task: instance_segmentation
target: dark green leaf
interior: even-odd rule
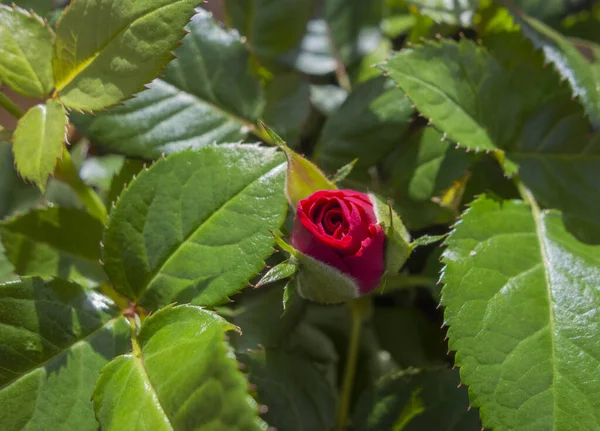
[[[62,154],[66,131],[67,119],[64,107],[55,100],[49,100],[44,104],[40,104],[33,107],[19,120],[14,135],[13,152],[16,166],[19,173],[24,179],[34,182],[43,193],[45,192],[48,178],[55,168],[58,159]]]
[[[466,388],[456,388],[460,383],[458,373],[447,369],[422,370],[424,371],[410,370],[393,373],[382,378],[376,385],[374,389],[364,394],[360,400],[354,417],[357,431],[422,431],[426,430],[447,431],[479,431],[481,427],[476,409],[469,411],[468,397]]]
[[[303,131],[302,129],[309,116],[310,110],[310,88],[307,80],[299,74],[293,73],[276,75],[267,84],[265,88],[266,105],[263,114],[263,120],[279,133],[284,141],[288,142],[289,146],[294,146],[299,139]]]
[[[103,430],[191,430],[206,429],[265,430],[265,425],[258,417],[258,407],[247,391],[247,380],[237,368],[237,364],[223,333],[236,328],[212,312],[190,305],[163,308],[146,319],[134,344],[134,352],[117,358],[103,369],[94,392],[94,408]]]
[[[380,39],[379,25],[382,15],[382,0],[373,0],[369,1],[359,0],[324,0],[323,15],[329,28],[328,32],[332,49],[335,54],[334,56],[347,65],[359,60],[362,56],[376,49]]]
[[[52,62],[56,89],[61,100],[67,107],[83,110],[92,110],[105,108],[130,97],[144,88],[173,57],[172,51],[184,34],[183,28],[194,13],[194,7],[198,5],[198,0],[104,0],[95,2],[83,1],[72,2],[62,15],[57,25]]]
[[[5,251],[3,246],[0,241],[0,283],[8,281],[16,280],[16,276],[14,274],[14,267],[10,262],[5,255]]]
[[[600,390],[600,377],[593,371],[600,366],[600,328],[596,313],[600,299],[597,282],[600,276],[600,246],[584,245],[568,233],[558,213],[529,207],[521,201],[497,201],[483,197],[475,201],[447,240],[444,262],[442,302],[446,307],[445,318],[449,328],[450,348],[457,351],[456,362],[461,368],[462,381],[469,386],[472,404],[481,408],[484,425],[493,429],[593,429],[599,425],[600,409],[597,394]]]
[[[588,228],[579,234],[600,237],[600,201],[588,198],[599,193],[600,177],[600,135],[588,137],[589,123],[583,118],[581,106],[571,100],[569,89],[557,87],[557,75],[548,68],[544,69],[530,53],[531,61],[524,61],[519,57],[525,50],[519,45],[510,47],[519,55],[509,61],[504,52],[497,57],[470,41],[465,40],[457,42],[428,43],[396,55],[384,67],[435,126],[447,133],[449,138],[460,146],[476,150],[496,151],[499,158],[504,158],[504,169],[510,176],[518,169],[521,179],[543,205],[562,210],[566,215],[579,218]]]
[[[41,98],[48,94],[53,88],[53,80],[51,63],[52,47],[51,42],[54,35],[49,26],[38,16],[19,8],[0,5],[0,79],[14,90],[24,96]]]
[[[125,188],[143,168],[144,164],[142,161],[134,159],[126,159],[119,173],[112,178],[108,194],[106,199],[107,207],[111,206],[112,204],[116,202],[118,198]]]
[[[447,236],[445,235],[424,235],[420,237],[415,239],[411,244],[415,246],[424,246],[428,245],[433,244],[442,240]]]
[[[102,223],[85,212],[75,209],[56,207],[31,211],[0,223],[0,236],[7,258],[13,265],[17,274],[27,276],[58,277],[72,280],[88,287],[92,287],[108,280],[100,263],[100,244],[103,228]]]
[[[12,153],[12,145],[7,142],[0,142],[0,217],[4,217],[24,208],[33,206],[40,202],[41,198],[39,191],[35,187],[27,185],[19,178],[14,166],[14,161]]]
[[[283,187],[285,169],[284,156],[274,149],[248,145],[206,146],[198,151],[187,150],[160,160],[149,169],[143,171],[122,194],[115,208],[111,212],[105,235],[104,261],[106,270],[118,291],[143,306],[152,309],[174,302],[192,302],[199,305],[217,305],[242,288],[264,267],[264,259],[272,252],[273,240],[269,230],[278,230],[284,220],[287,207]]]
[[[314,19],[308,22],[306,32],[301,42],[300,47],[293,52],[282,56],[282,61],[294,67],[301,72],[310,75],[323,75],[334,72],[337,66],[336,60],[331,53],[330,46],[327,23],[322,19]]]
[[[524,15],[514,7],[511,11],[516,22],[520,24],[525,36],[529,38],[537,48],[542,50],[547,61],[553,63],[557,71],[570,83],[574,95],[580,98],[594,125],[600,128],[600,45],[592,42],[579,39],[568,39],[555,30],[534,18]]]
[[[249,45],[258,58],[273,59],[296,47],[299,43],[306,30],[306,26],[313,13],[314,0],[225,0],[225,9],[229,25],[238,29],[241,34],[246,37]]]
[[[334,390],[324,378],[320,371],[306,358],[292,353],[274,349],[255,352],[239,358],[247,365],[250,376],[250,382],[256,385],[259,400],[269,408],[264,418],[270,425],[281,431],[297,431],[326,430],[333,429],[335,424],[336,396]]]
[[[326,171],[334,171],[358,157],[353,177],[358,170],[364,177],[366,168],[373,165],[384,158],[399,144],[402,135],[407,129],[411,121],[413,110],[411,106],[412,102],[403,96],[402,90],[395,88],[394,83],[386,78],[380,77],[371,80],[357,87],[339,109],[328,118],[315,150],[314,158]]]
[[[373,325],[381,348],[389,352],[396,365],[403,369],[410,367],[428,367],[445,363],[447,359],[445,343],[442,342],[443,333],[438,322],[417,308],[397,307],[376,307],[373,316]]]
[[[91,394],[100,369],[114,357],[125,352],[129,347],[130,328],[126,319],[119,315],[111,301],[98,293],[59,279],[48,282],[35,278],[27,278],[20,281],[0,285],[0,405],[0,427],[6,431],[62,429],[74,429],[84,431],[94,431],[98,429],[91,402]]]
[[[263,101],[260,81],[252,72],[247,49],[240,41],[239,35],[228,32],[219,26],[208,12],[202,10],[192,19],[187,28],[190,32],[183,40],[183,44],[175,52],[178,58],[172,61],[164,72],[163,78],[154,80],[148,90],[142,92],[122,106],[94,116],[73,115],[72,119],[88,137],[113,151],[146,158],[158,158],[163,152],[171,153],[192,147],[199,147],[216,142],[231,142],[245,137],[262,111]]]
[[[51,13],[52,7],[52,1],[42,0],[2,0],[0,3],[9,5],[14,4],[19,7],[29,11],[29,10],[33,10],[37,14],[44,17]]]

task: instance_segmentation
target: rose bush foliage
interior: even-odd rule
[[[0,430],[349,430],[600,430],[600,320],[600,131],[600,7],[593,2],[382,0],[226,0],[202,4],[195,0],[85,0],[57,1],[19,0],[0,4]]]

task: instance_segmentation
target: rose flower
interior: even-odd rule
[[[291,238],[293,247],[311,257],[333,267],[354,279],[362,294],[369,292],[378,286],[384,271],[384,252],[385,234],[378,222],[369,195],[350,190],[323,190],[314,193],[299,202]]]

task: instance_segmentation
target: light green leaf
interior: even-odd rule
[[[458,0],[454,1],[434,0],[406,0],[407,4],[418,8],[420,13],[431,18],[436,22],[440,23],[444,23],[466,27],[470,27],[472,23],[475,12],[479,5],[479,0]]]
[[[256,285],[257,288],[263,285],[286,279],[294,275],[297,270],[297,266],[293,263],[288,260],[280,263],[269,270],[261,279]]]
[[[287,208],[283,187],[285,169],[284,156],[274,148],[264,148],[253,145],[224,145],[208,146],[196,151],[187,150],[160,160],[150,168],[141,172],[121,195],[116,206],[111,212],[104,239],[104,256],[105,268],[118,292],[150,309],[155,309],[173,302],[191,302],[195,304],[210,306],[222,303],[239,290],[264,267],[264,260],[273,250],[273,240],[269,230],[278,230],[285,218]]]
[[[120,155],[110,154],[109,155],[97,156],[92,156],[86,157],[81,164],[79,171],[79,174],[82,180],[88,185],[93,187],[100,193],[105,194],[109,189],[113,179],[121,170],[125,162],[125,157]]]
[[[273,59],[297,46],[305,32],[307,23],[313,14],[314,0],[226,0],[224,3],[228,24],[238,30],[247,40],[249,45],[257,57],[268,60]]]
[[[76,209],[56,207],[34,210],[0,223],[0,238],[5,249],[6,256],[13,265],[17,274],[25,276],[57,277],[72,280],[87,287],[93,287],[108,280],[100,263],[100,243],[102,236],[103,224],[87,213]]]
[[[588,198],[599,193],[600,177],[600,136],[588,137],[589,124],[583,117],[580,105],[571,99],[568,89],[557,86],[558,78],[550,68],[544,69],[532,53],[528,62],[519,57],[525,52],[521,46],[511,46],[511,52],[516,52],[515,58],[507,58],[507,52],[498,53],[498,58],[469,40],[457,42],[428,43],[396,55],[383,67],[415,103],[418,109],[453,141],[464,147],[476,150],[493,150],[504,159],[504,168],[507,174],[514,174],[517,169],[522,180],[544,206],[560,209],[568,216],[575,216],[588,225],[587,234],[600,238],[600,201]]]
[[[72,115],[72,119],[85,135],[114,152],[151,159],[159,157],[163,152],[171,153],[192,147],[198,147],[217,142],[233,142],[246,136],[261,113],[264,103],[259,79],[252,72],[247,49],[240,41],[239,35],[226,31],[217,24],[208,12],[201,10],[192,19],[186,29],[191,32],[183,40],[183,44],[175,52],[177,58],[168,65],[161,79],[156,79],[149,88],[121,106],[95,116]]]
[[[600,366],[600,325],[596,315],[600,298],[597,282],[600,277],[600,246],[584,245],[568,233],[558,213],[529,207],[521,201],[497,201],[482,196],[465,213],[448,239],[444,259],[442,303],[446,307],[445,318],[449,328],[449,347],[456,352],[456,362],[461,368],[462,381],[469,386],[472,404],[480,407],[484,426],[494,429],[545,429],[562,430],[599,428],[600,420],[600,403],[596,394],[600,391],[600,377],[593,371]]]
[[[292,431],[325,430],[334,429],[335,424],[336,398],[334,388],[330,386],[318,369],[305,356],[276,349],[267,349],[243,355],[240,359],[248,368],[250,382],[256,385],[259,400],[269,408],[264,418],[270,425],[280,431]]]
[[[15,91],[25,96],[41,98],[48,94],[53,89],[53,80],[51,62],[53,30],[38,16],[20,8],[0,5],[0,79]]]
[[[303,127],[308,119],[310,112],[310,88],[307,80],[302,75],[295,73],[290,73],[286,74],[277,74],[266,84],[265,91],[266,103],[263,115],[264,122],[268,124],[280,134],[282,138],[292,146],[296,144],[304,131]]]
[[[48,178],[54,170],[58,159],[62,153],[66,133],[67,117],[63,106],[55,100],[47,100],[46,104],[40,104],[30,108],[27,112],[18,122],[14,135],[13,149],[15,164],[19,173],[24,179],[34,182],[44,194]]]
[[[119,315],[113,303],[106,297],[77,285],[58,279],[48,282],[35,278],[29,278],[0,285],[0,405],[0,427],[5,431],[63,429],[73,429],[94,431],[98,429],[91,402],[92,391],[100,369],[114,357],[125,352],[129,347],[130,328],[126,319]]]
[[[58,21],[52,61],[56,91],[61,101],[68,107],[81,110],[92,110],[105,108],[128,98],[133,94],[143,89],[173,57],[172,51],[184,34],[184,27],[194,12],[194,7],[198,5],[198,0],[109,0],[87,1],[79,0],[71,3]]]
[[[425,430],[448,431],[479,431],[481,427],[477,411],[469,409],[468,397],[466,388],[457,388],[460,383],[458,373],[447,369],[439,368],[430,370],[409,370],[389,374],[380,379],[372,390],[367,392],[360,398],[354,418],[357,429],[364,431],[420,431]]]
[[[595,126],[600,128],[600,45],[580,39],[570,39],[563,36],[558,32],[534,18],[523,15],[517,8],[510,8],[516,22],[520,25],[524,35],[530,39],[537,48],[542,50],[547,61],[553,63],[558,73],[569,82],[572,88],[573,94],[580,99]]]
[[[94,392],[94,405],[97,417],[103,430],[190,430],[207,429],[266,430],[266,425],[258,417],[258,405],[247,392],[247,380],[239,370],[230,348],[224,337],[224,333],[236,328],[215,314],[190,304],[161,309],[145,320],[134,344],[133,353],[118,357],[103,369]]]
[[[358,158],[353,174],[362,174],[362,178],[366,176],[366,169],[383,159],[399,144],[412,119],[413,109],[411,108],[412,102],[403,96],[402,90],[398,89],[391,80],[380,77],[368,81],[355,88],[339,109],[328,118],[315,149],[314,158],[323,169],[333,172],[354,159]]]

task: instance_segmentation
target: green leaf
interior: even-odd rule
[[[293,263],[288,260],[280,263],[269,270],[261,279],[256,285],[257,288],[263,285],[286,279],[294,275],[297,270],[297,266]]]
[[[58,21],[52,61],[56,90],[62,103],[71,108],[81,110],[92,110],[105,108],[126,99],[144,88],[173,57],[172,51],[184,34],[183,28],[193,14],[199,0],[104,0],[95,2],[75,1],[67,8]],[[97,25],[102,22],[110,22],[110,25]]]
[[[190,33],[183,40],[183,44],[175,52],[177,58],[168,65],[161,79],[157,79],[144,91],[120,107],[95,115],[72,115],[72,119],[85,135],[114,152],[151,159],[159,157],[163,152],[171,153],[192,147],[198,147],[213,143],[232,142],[244,138],[260,115],[264,104],[260,82],[252,71],[247,50],[237,34],[228,32],[218,25],[207,11],[200,10],[186,27]]]
[[[580,39],[570,39],[563,36],[558,32],[534,18],[523,15],[517,8],[510,8],[516,22],[520,24],[524,35],[530,39],[537,48],[542,50],[547,61],[553,63],[558,73],[569,82],[572,88],[573,94],[580,99],[595,126],[600,128],[600,45]]]
[[[368,81],[355,88],[340,108],[327,119],[315,150],[314,157],[318,164],[328,171],[334,171],[358,157],[354,174],[361,174],[365,177],[367,168],[374,165],[384,158],[397,146],[412,120],[413,109],[411,108],[412,102],[403,96],[402,90],[396,88],[392,81],[383,77],[379,77]]]
[[[97,417],[103,430],[186,430],[209,429],[263,430],[267,427],[258,417],[258,405],[247,392],[247,381],[238,368],[230,347],[224,339],[224,333],[236,328],[215,314],[190,304],[161,309],[145,320],[134,344],[133,353],[118,357],[103,369],[94,392],[94,405]]]
[[[3,246],[0,241],[0,284],[8,281],[12,281],[16,279],[16,277],[14,274],[14,267],[10,262],[5,255],[5,251]]]
[[[476,409],[468,411],[469,404],[466,388],[457,388],[460,383],[458,373],[447,369],[433,369],[431,370],[410,370],[389,374],[380,379],[372,390],[364,394],[359,401],[354,418],[356,428],[365,431],[418,431],[425,430],[448,431],[479,431],[481,427]]]
[[[15,217],[0,223],[0,236],[7,258],[13,264],[17,274],[25,276],[58,277],[72,280],[87,287],[93,287],[108,280],[100,263],[100,243],[102,236],[103,224],[87,213],[76,209],[56,207],[35,210]]]
[[[175,302],[191,302],[198,305],[212,306],[222,303],[239,290],[264,267],[264,260],[273,250],[273,240],[268,230],[278,230],[285,219],[287,207],[283,190],[285,166],[283,155],[274,148],[264,148],[253,145],[224,145],[208,146],[196,151],[187,150],[162,159],[138,176],[121,195],[116,207],[111,212],[104,239],[104,256],[105,268],[117,291],[146,307],[153,309]]]
[[[306,28],[306,32],[298,48],[293,52],[282,56],[282,62],[290,65],[299,71],[308,75],[325,75],[334,72],[337,66],[337,62],[331,52],[329,38],[329,30],[326,22],[322,19],[314,19],[309,21]]]
[[[92,391],[100,369],[114,357],[125,352],[129,347],[130,328],[126,319],[120,315],[109,299],[95,292],[59,279],[46,282],[36,278],[29,278],[0,285],[0,405],[0,423],[5,431],[61,429],[72,429],[93,431],[98,429],[91,402]]]
[[[267,60],[273,59],[297,46],[305,32],[307,24],[312,15],[314,7],[314,0],[226,0],[224,3],[228,24],[236,28],[245,37],[254,53],[259,57]]]
[[[79,174],[82,180],[88,185],[92,187],[104,195],[109,189],[113,179],[121,170],[125,162],[125,156],[110,154],[109,155],[99,156],[94,156],[86,157],[83,161],[79,170]]]
[[[39,192],[35,187],[26,184],[19,178],[14,166],[14,161],[12,153],[12,145],[7,142],[0,142],[0,218],[2,218],[24,208],[32,207],[41,201],[41,197]]]
[[[38,16],[19,8],[0,5],[0,79],[15,91],[25,96],[41,98],[50,93],[53,87],[53,80],[51,63],[52,47],[51,42],[54,35],[50,27]]]
[[[307,80],[302,75],[295,73],[289,73],[287,74],[277,74],[266,84],[265,91],[266,104],[263,114],[263,120],[279,133],[286,142],[293,146],[300,138],[303,131],[303,127],[308,119],[310,112],[310,88]]]
[[[295,431],[324,430],[335,429],[336,394],[320,372],[307,358],[293,353],[275,349],[266,349],[266,351],[259,351],[242,356],[240,360],[247,365],[248,369],[250,382],[256,386],[260,401],[267,406],[268,410],[264,418],[270,425],[280,431]]]
[[[386,179],[391,193],[396,196],[404,196],[417,201],[428,201],[437,196],[451,186],[453,182],[465,174],[470,165],[474,162],[475,157],[461,149],[455,149],[453,144],[443,138],[443,134],[431,127],[427,127],[416,132],[403,142],[383,161],[382,174]]]
[[[53,6],[52,1],[40,0],[2,0],[0,3],[9,5],[14,4],[19,7],[26,10],[33,10],[37,14],[45,18],[51,11]]]
[[[571,99],[568,89],[558,87],[556,74],[548,68],[544,69],[531,53],[529,62],[520,57],[524,52],[521,46],[511,46],[511,52],[516,52],[514,58],[507,58],[507,52],[497,54],[499,58],[468,40],[457,42],[428,43],[396,55],[384,67],[415,103],[420,111],[460,146],[476,150],[494,150],[504,161],[504,169],[509,176],[517,170],[523,182],[544,206],[562,210],[566,215],[579,218],[587,227],[586,234],[600,238],[600,201],[588,198],[599,193],[600,175],[600,135],[588,137],[589,124],[583,117],[580,105]],[[513,37],[505,41],[516,41]]]
[[[144,164],[142,161],[135,159],[126,159],[120,171],[112,178],[109,190],[106,199],[107,209],[114,203],[116,203],[118,198],[130,181],[144,168]]]
[[[428,315],[423,311],[417,308],[394,306],[396,307],[377,307],[374,312],[372,321],[379,345],[390,354],[396,365],[403,369],[410,367],[429,367],[443,364],[447,362],[446,346],[443,340],[444,334],[440,327],[440,322]]]
[[[475,12],[479,5],[479,0],[461,0],[448,2],[443,0],[406,0],[407,4],[418,8],[420,13],[431,18],[436,22],[443,23],[465,27],[470,27],[472,23]]]
[[[449,347],[456,352],[456,364],[461,367],[462,381],[469,386],[472,404],[480,407],[484,426],[494,429],[595,429],[600,422],[600,406],[597,395],[600,390],[600,377],[592,371],[600,366],[599,324],[596,313],[600,299],[597,282],[600,277],[600,246],[590,246],[577,241],[565,228],[559,213],[531,208],[520,201],[497,201],[482,196],[466,211],[448,239],[444,259],[442,303],[446,307],[445,318],[449,328]]]
[[[331,46],[335,58],[339,58],[346,65],[354,63],[366,54],[376,49],[381,36],[379,26],[382,15],[382,1],[346,0],[325,0],[323,6],[323,16],[329,28],[328,32]]]
[[[18,122],[14,135],[13,149],[15,164],[19,173],[24,179],[34,182],[44,194],[48,178],[54,170],[58,159],[61,155],[66,132],[67,118],[64,107],[55,100],[49,100],[44,104],[40,104],[30,108],[27,112]]]

